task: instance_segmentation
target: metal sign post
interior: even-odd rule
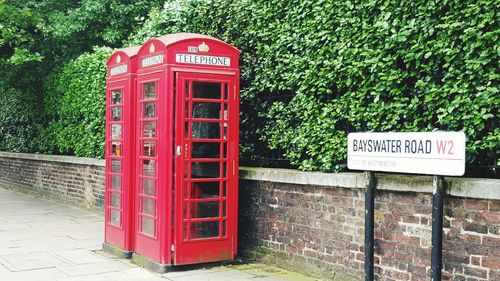
[[[443,196],[445,195],[444,184],[444,176],[434,176],[433,185],[433,195],[432,218],[432,238],[431,261],[431,281],[441,281],[442,261],[442,239],[443,233],[442,229],[443,223]]]
[[[374,172],[368,171],[367,174],[367,184],[365,192],[365,263],[364,265],[365,269],[365,281],[372,281],[374,277],[374,203],[376,182]]]

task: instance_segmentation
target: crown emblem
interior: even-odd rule
[[[207,52],[209,51],[209,47],[205,42],[201,42],[203,43],[198,46],[198,50],[201,52]]]
[[[116,59],[116,63],[120,63],[121,61],[121,56],[119,55],[117,55]]]
[[[152,43],[149,49],[150,53],[153,53],[155,51],[155,47],[153,43]]]

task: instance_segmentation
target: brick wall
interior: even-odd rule
[[[87,208],[98,209],[102,209],[104,204],[104,161],[99,161],[94,159],[60,156],[37,155],[31,154],[19,154],[0,152],[0,183],[2,187],[19,189],[28,192],[47,197],[52,197],[58,200],[78,205]]]
[[[298,171],[274,169],[242,168],[240,172],[239,225],[239,245],[241,253],[256,254],[262,260],[301,271],[323,276],[327,280],[363,280],[364,240],[364,193],[365,179],[363,174],[346,173],[340,174],[307,173]],[[375,256],[377,280],[429,280],[430,260],[432,177],[377,175],[376,211],[375,216]],[[445,200],[443,257],[444,263],[443,280],[500,280],[500,180],[452,178],[447,180],[449,197]],[[0,152],[0,186],[25,190],[89,208],[103,208],[104,171],[104,161],[84,158],[8,153]]]
[[[314,184],[277,182],[272,179],[291,182],[298,181],[296,174],[285,176],[276,173],[266,176],[243,173],[241,177],[253,179],[241,181],[240,188],[240,243],[245,251],[265,251],[268,262],[281,263],[296,270],[305,270],[321,275],[329,280],[363,280],[364,254],[364,195],[362,175],[354,176],[351,182],[331,180],[338,185],[329,186],[319,173],[302,182]],[[429,280],[431,248],[432,177],[387,176],[379,180],[380,189],[376,192],[375,217],[375,266],[376,280]],[[443,280],[500,280],[500,193],[500,180],[491,180],[452,179],[449,183],[449,193],[470,194],[475,189],[491,190],[484,197],[498,197],[488,199],[448,196],[444,203],[444,224],[443,259],[444,263]]]

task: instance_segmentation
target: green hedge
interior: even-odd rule
[[[105,63],[112,51],[107,48],[100,48],[91,53],[86,53],[73,60],[63,67],[55,70],[47,76],[44,86],[45,91],[44,110],[48,121],[46,127],[42,130],[40,140],[40,149],[49,152],[54,152],[79,156],[103,158],[104,154],[105,122],[105,87],[106,67]]]
[[[346,137],[349,132],[368,131],[424,131],[443,130],[464,131],[467,136],[467,163],[474,165],[498,166],[500,135],[498,120],[500,97],[498,89],[499,75],[498,12],[500,3],[493,0],[459,1],[388,0],[350,1],[328,0],[217,0],[170,0],[161,8],[153,8],[144,23],[133,32],[127,44],[141,44],[150,38],[173,32],[195,32],[211,35],[231,43],[241,50],[242,107],[241,124],[242,156],[248,158],[259,155],[261,144],[281,149],[292,164],[306,170],[338,171],[346,168]],[[39,149],[93,157],[103,157],[105,61],[110,51],[99,49],[95,53],[85,54],[49,75],[45,84],[45,110],[48,122],[41,134]]]
[[[32,152],[37,146],[36,142],[38,127],[34,121],[37,119],[37,113],[33,105],[35,104],[33,97],[20,90],[16,89],[4,84],[0,84],[0,89],[3,89],[0,93],[0,150],[18,152]]]
[[[466,132],[468,162],[475,165],[498,165],[496,158],[499,151],[498,106],[500,99],[498,88],[499,35],[497,11],[500,7],[499,1],[414,1],[376,0],[368,1],[304,0],[284,1],[278,0],[228,1],[170,1],[162,11],[153,11],[143,27],[132,36],[132,42],[138,43],[151,37],[171,32],[186,31],[209,34],[232,43],[242,50],[242,129],[243,151],[258,154],[255,144],[264,139],[271,148],[280,148],[291,162],[305,170],[339,171],[346,167],[346,137],[349,132],[366,131],[415,131],[456,130]],[[279,100],[270,106],[269,100]]]

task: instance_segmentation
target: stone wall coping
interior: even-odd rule
[[[366,174],[362,172],[329,173],[315,172],[308,172],[290,169],[267,168],[247,167],[240,167],[239,175],[241,179],[306,185],[326,186],[348,188],[365,188],[366,182]],[[447,184],[447,194],[452,196],[468,198],[500,200],[500,179],[453,177],[445,177]],[[400,174],[374,173],[377,180],[377,189],[400,192],[433,193],[433,176],[427,176]]]
[[[330,173],[314,172],[308,172],[290,169],[247,167],[240,167],[239,173],[240,179],[251,180],[307,185],[325,186],[363,189],[366,184],[366,174],[361,172]],[[448,195],[467,198],[500,200],[500,179],[452,177],[444,177],[448,185],[447,190]],[[433,188],[433,176],[427,176],[396,174],[376,173],[377,185],[377,189],[382,190],[405,192],[428,193],[432,194]],[[97,166],[105,167],[105,160],[92,158],[70,156],[4,152],[0,151],[0,157],[13,158],[42,161]]]
[[[72,156],[56,155],[36,154],[26,153],[22,153],[4,152],[0,151],[0,157],[10,158],[14,158],[39,161],[55,162],[73,164],[85,165],[96,166],[100,166],[105,167],[105,160],[92,158],[80,157]]]

